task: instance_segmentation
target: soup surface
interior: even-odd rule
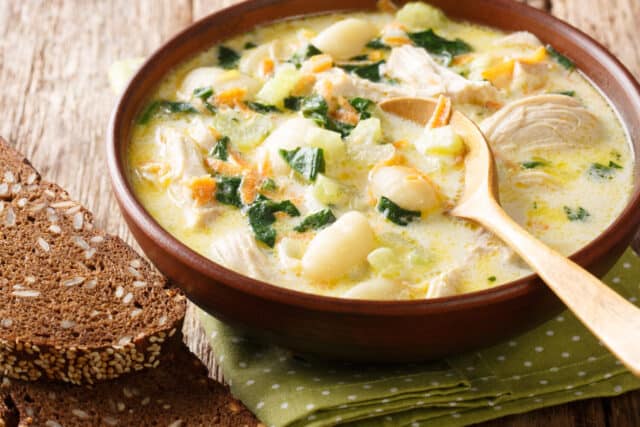
[[[491,145],[498,165],[501,204],[516,221],[546,243],[568,256],[586,244],[609,225],[626,203],[632,184],[633,154],[625,131],[611,106],[568,59],[527,32],[508,33],[446,18],[441,11],[422,3],[410,3],[398,10],[313,16],[271,24],[222,42],[181,65],[166,77],[138,118],[129,150],[129,174],[138,198],[163,227],[196,251],[235,271],[287,288],[316,294],[369,299],[416,299],[441,297],[492,287],[530,273],[519,257],[491,234],[470,222],[446,215],[463,187],[465,143],[447,124],[451,104],[478,123]],[[441,108],[425,128],[380,111],[378,101],[397,96],[438,97]]]

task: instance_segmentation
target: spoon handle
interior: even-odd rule
[[[544,244],[530,234],[509,217],[499,204],[493,199],[484,198],[475,201],[483,206],[476,205],[467,215],[460,215],[476,221],[497,235],[518,253],[524,260],[546,283],[549,287],[582,322],[633,374],[640,377],[640,310],[593,275],[569,259]]]

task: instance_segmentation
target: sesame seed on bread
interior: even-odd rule
[[[209,378],[205,366],[183,346],[171,355],[171,359],[159,369],[153,369],[89,386],[21,381],[17,380],[5,381],[5,386],[0,391],[18,414],[20,426],[72,427],[103,426],[166,426],[173,427],[210,426],[247,427],[260,426],[259,422],[246,407],[232,396],[227,388]]]
[[[157,366],[161,355],[178,342],[186,305],[185,297],[123,241],[94,228],[91,214],[57,185],[44,181],[26,159],[0,138],[0,301],[0,375],[23,380],[50,379],[79,384],[115,378],[126,373]]]

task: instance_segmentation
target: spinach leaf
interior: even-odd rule
[[[225,69],[231,69],[236,68],[238,60],[240,59],[240,55],[234,50],[221,44],[221,46],[219,46],[217,58],[218,58],[218,65]]]
[[[354,127],[353,125],[335,120],[328,115],[328,106],[324,98],[319,95],[314,95],[307,97],[289,97],[284,100],[285,107],[292,110],[301,110],[304,117],[312,119],[320,126],[329,130],[339,132],[343,138],[348,135]]]
[[[230,142],[230,138],[227,136],[221,136],[217,141],[215,145],[211,150],[209,154],[210,156],[215,157],[221,160],[226,161],[228,158],[228,145]]]
[[[497,280],[496,276],[491,276],[486,279],[490,282],[495,282]]]
[[[250,225],[257,239],[272,248],[275,244],[276,232],[271,225],[276,222],[275,212],[284,212],[290,216],[296,217],[300,215],[298,209],[289,201],[276,202],[264,197],[260,197],[248,207],[247,214]]]
[[[239,193],[239,189],[242,179],[241,177],[234,177],[218,176],[216,179],[216,199],[221,203],[237,207],[242,207],[241,197]]]
[[[391,47],[382,42],[381,38],[375,38],[368,42],[366,45],[367,48],[376,49],[380,49],[389,50],[392,48]]]
[[[575,97],[576,93],[574,90],[565,90],[567,91],[562,91],[554,92],[557,94],[573,97]]]
[[[522,162],[521,164],[521,168],[524,169],[533,169],[539,167],[548,165],[548,162],[544,160],[538,159],[534,159],[534,160]]]
[[[299,51],[292,56],[287,62],[293,63],[297,67],[295,68],[300,68],[302,63],[307,59],[315,55],[323,54],[318,48],[311,44],[308,44],[303,50]]]
[[[209,102],[209,98],[213,95],[214,92],[212,87],[203,87],[199,88],[196,88],[193,93],[193,96],[200,99],[209,112],[215,114],[217,111],[216,107]]]
[[[344,64],[339,66],[345,70],[353,73],[362,78],[367,79],[374,82],[379,82],[382,77],[380,73],[380,65],[386,62],[382,60],[373,63],[363,64]]]
[[[277,189],[277,186],[274,180],[270,178],[267,178],[262,181],[260,188],[260,191],[273,191]]]
[[[305,232],[311,229],[319,229],[324,227],[336,221],[336,218],[333,213],[330,209],[323,209],[323,210],[316,212],[305,217],[301,223],[294,228],[295,231],[300,232]]]
[[[318,95],[313,95],[302,99],[299,103],[299,109],[303,112],[304,117],[309,118],[313,120],[318,124],[325,128],[328,117],[328,106],[325,100],[322,96]]]
[[[318,173],[323,173],[325,170],[325,165],[323,149],[314,147],[300,147],[289,151],[282,149],[278,150],[283,159],[288,163],[291,168],[308,180],[315,181]]]
[[[590,177],[597,180],[609,180],[613,178],[615,174],[615,169],[622,169],[622,166],[610,160],[608,166],[600,163],[592,163],[587,172]]]
[[[209,87],[204,87],[196,88],[193,93],[193,96],[204,101],[205,101],[210,98],[213,94],[213,89],[210,85]]]
[[[408,33],[408,36],[415,45],[423,48],[433,54],[444,57],[446,65],[450,63],[453,57],[462,54],[472,51],[471,46],[461,39],[449,40],[436,34],[432,29],[419,32]]]
[[[349,103],[360,113],[360,119],[363,120],[371,117],[371,115],[367,110],[375,104],[372,100],[359,97],[349,99]]]
[[[304,97],[298,96],[290,96],[285,98],[283,102],[285,107],[286,108],[290,110],[297,111],[301,109],[301,106],[304,99]]]
[[[243,47],[246,50],[252,49],[258,46],[253,42],[249,41],[245,43]]]
[[[566,215],[568,220],[573,221],[585,221],[590,215],[588,211],[582,207],[578,207],[574,209],[564,205],[564,211]]]
[[[547,52],[552,58],[566,69],[570,71],[575,69],[575,65],[572,60],[560,53],[554,48],[549,43],[545,47]]]
[[[199,113],[190,103],[184,102],[179,102],[163,100],[157,100],[152,102],[143,110],[138,119],[138,124],[146,124],[157,115],[162,114],[189,113]]]
[[[252,101],[247,101],[246,104],[251,110],[264,114],[272,112],[282,112],[274,105],[265,104],[261,103]]]
[[[414,218],[419,218],[422,214],[418,211],[405,210],[386,197],[382,196],[379,201],[377,208],[380,213],[386,218],[397,225],[404,226],[408,225]]]
[[[366,54],[360,54],[362,55],[357,55],[350,58],[349,57],[349,61],[365,61],[369,59],[369,56]]]

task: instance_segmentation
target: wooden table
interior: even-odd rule
[[[108,118],[115,101],[106,78],[109,65],[120,58],[147,55],[169,37],[192,22],[216,9],[237,2],[232,0],[0,0],[0,133],[27,155],[46,178],[57,182],[94,212],[97,224],[135,244],[124,223],[111,193],[104,153],[104,139]],[[606,45],[640,78],[640,0],[526,0],[530,4],[544,9],[582,29]],[[585,426],[640,427],[640,390],[616,398],[586,400],[489,422],[483,426]],[[197,340],[197,325],[192,321],[187,323],[186,332]],[[198,346],[206,357],[203,342]]]

